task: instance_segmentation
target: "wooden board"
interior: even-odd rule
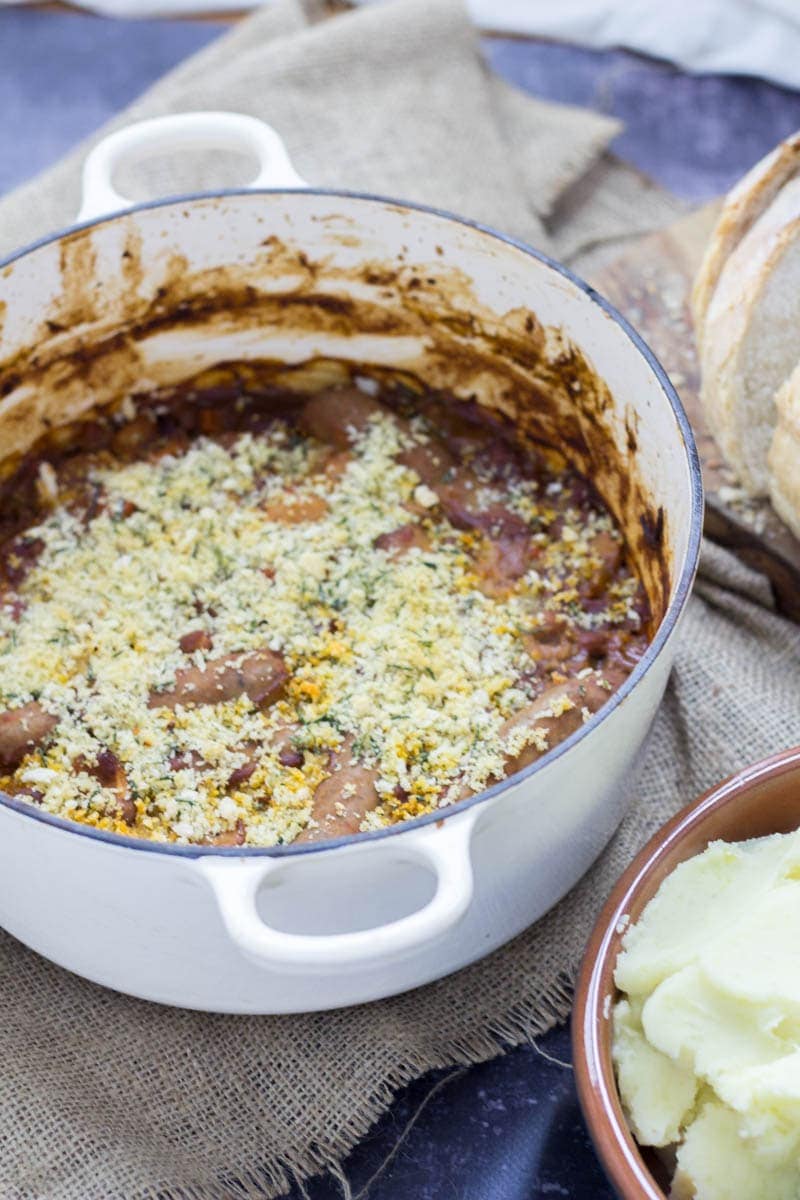
[[[705,207],[657,233],[636,241],[622,256],[600,269],[590,281],[617,306],[647,341],[667,371],[681,397],[694,430],[702,463],[707,500],[705,530],[710,537],[734,550],[742,560],[770,577],[779,609],[800,622],[800,543],[777,516],[768,501],[748,501],[724,464],[706,424],[699,400],[699,370],[688,303],[690,288],[717,213],[717,204]]]

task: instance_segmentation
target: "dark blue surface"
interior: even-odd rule
[[[705,201],[725,191],[772,146],[800,126],[800,94],[752,78],[688,75],[670,65],[622,51],[605,52],[519,40],[492,38],[485,41],[487,58],[494,68],[525,89],[548,99],[582,105],[621,119],[626,127],[611,145],[614,152],[640,168],[672,192],[691,200]]]
[[[514,83],[542,97],[591,107],[619,118],[626,126],[612,148],[680,196],[703,200],[726,190],[743,171],[785,135],[800,126],[800,95],[756,79],[687,75],[673,67],[623,51],[603,52],[494,36],[483,40],[488,63]],[[116,21],[84,15],[0,8],[0,194],[39,171],[137,96],[168,69],[216,37],[224,27],[223,23],[179,21]]]
[[[531,1046],[517,1048],[497,1059],[467,1070],[436,1073],[405,1089],[391,1109],[348,1160],[345,1171],[354,1199],[368,1200],[552,1200],[561,1196],[581,1200],[612,1200],[613,1195],[596,1160],[578,1110],[571,1068],[549,1060],[554,1057],[569,1064],[569,1035],[560,1028]],[[337,1182],[316,1179],[305,1186],[310,1200],[341,1200],[342,1190]],[[292,1200],[305,1200],[299,1190],[291,1192]],[[419,1113],[410,1131],[407,1124]]]
[[[17,9],[0,9],[0,194],[48,166],[71,147],[136,98],[150,83],[218,35],[223,26],[212,22],[115,21],[78,14],[40,12]]]
[[[552,1200],[612,1200],[578,1113],[571,1069],[552,1060],[569,1061],[569,1036],[564,1028],[539,1039],[538,1045],[512,1049],[494,1061],[462,1071],[435,1073],[402,1090],[391,1109],[344,1164],[354,1200]],[[689,77],[670,67],[621,52],[602,53],[502,38],[486,40],[487,57],[496,70],[539,96],[590,106],[621,118],[627,125],[613,149],[683,197],[701,199],[723,190],[774,143],[800,124],[800,96],[755,80]],[[184,22],[117,22],[85,16],[0,8],[0,193],[36,173],[125,105],[166,70],[217,35],[221,25]],[[341,1200],[340,1184],[325,1177],[306,1184],[308,1200]]]

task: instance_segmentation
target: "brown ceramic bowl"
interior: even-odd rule
[[[580,1104],[596,1150],[610,1180],[622,1200],[665,1200],[669,1183],[655,1156],[638,1147],[623,1115],[611,1057],[611,1008],[618,994],[612,979],[625,928],[624,917],[635,923],[663,881],[681,862],[702,852],[713,840],[739,841],[780,832],[793,832],[800,824],[800,746],[764,760],[727,779],[675,816],[650,840],[618,882],[600,916],[587,947],[579,977],[573,1014],[573,1059]]]

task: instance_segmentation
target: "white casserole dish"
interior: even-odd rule
[[[33,949],[89,979],[149,1000],[218,1012],[270,1013],[326,1009],[391,995],[445,975],[493,950],[542,915],[581,877],[614,832],[626,808],[635,764],[668,679],[677,631],[696,568],[702,521],[701,478],[692,434],[676,393],[650,351],[615,311],[585,284],[529,247],[448,214],[381,198],[305,188],[272,129],[236,114],[193,114],[143,123],[114,135],[95,150],[86,164],[81,225],[28,247],[0,265],[0,443],[3,460],[24,453],[47,426],[68,422],[134,387],[173,385],[218,362],[267,360],[291,363],[343,360],[397,367],[516,415],[521,425],[568,443],[580,469],[591,475],[626,533],[631,553],[662,613],[647,654],[620,690],[580,730],[534,765],[460,805],[392,828],[327,844],[257,850],[166,845],[107,833],[56,818],[18,799],[0,795],[0,924]],[[113,169],[126,154],[185,147],[232,147],[258,156],[260,173],[249,189],[131,206],[112,188]]]

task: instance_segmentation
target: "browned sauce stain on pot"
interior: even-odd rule
[[[89,229],[67,235],[60,244],[62,293],[36,344],[0,366],[0,443],[13,450],[0,469],[6,480],[53,426],[66,425],[131,394],[154,391],[169,382],[147,363],[147,342],[157,334],[203,332],[204,340],[247,331],[328,336],[343,345],[355,335],[415,339],[420,348],[416,362],[398,362],[398,373],[413,386],[414,379],[463,399],[473,399],[514,425],[519,440],[544,444],[590,478],[621,525],[635,569],[644,583],[656,623],[668,605],[672,564],[664,513],[654,507],[638,473],[636,423],[627,416],[621,448],[610,433],[614,400],[583,354],[557,330],[543,328],[532,311],[519,307],[500,316],[479,303],[469,276],[443,264],[370,261],[346,270],[327,258],[311,259],[303,250],[270,235],[250,263],[192,271],[182,254],[163,254],[158,265],[159,287],[145,290],[154,268],[144,260],[141,239],[130,221],[118,268],[128,287],[110,314],[97,285],[97,258]],[[356,369],[351,362],[334,366],[336,354],[304,374],[267,358],[258,363],[230,364],[227,369],[246,378],[285,383],[288,376],[307,391]],[[279,284],[275,291],[262,288],[265,279]],[[185,376],[198,375],[197,367],[186,366]],[[27,393],[14,404],[16,389]]]
[[[133,222],[129,222],[125,234],[124,247],[121,254],[121,271],[127,285],[132,292],[136,292],[143,281],[142,254],[142,238],[137,226]]]
[[[57,323],[64,328],[90,322],[98,316],[97,308],[100,290],[97,286],[97,262],[95,248],[92,239],[79,233],[64,236],[59,243],[61,294],[58,307]]]
[[[628,452],[634,456],[638,448],[639,413],[629,406],[626,408],[625,419],[626,441]]]

